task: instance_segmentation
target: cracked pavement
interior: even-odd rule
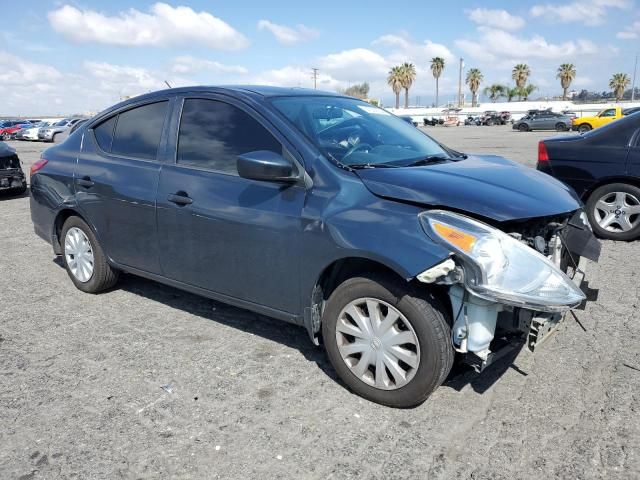
[[[396,479],[636,479],[640,477],[640,384],[638,243],[604,242],[600,264],[591,264],[587,274],[590,287],[599,289],[599,299],[576,313],[584,329],[570,317],[534,355],[522,350],[511,362],[498,363],[480,376],[459,367],[422,407],[400,411],[370,403],[350,393],[338,382],[322,351],[310,344],[305,330],[129,275],[123,277],[117,289],[100,295],[87,295],[75,289],[49,247],[32,232],[27,196],[0,199],[0,425],[0,479],[78,478],[83,479],[143,478]],[[551,133],[518,133],[507,127],[431,127],[428,132],[451,147],[464,151],[494,152],[533,166],[537,141]],[[10,142],[17,148],[26,169],[38,158],[43,144]]]

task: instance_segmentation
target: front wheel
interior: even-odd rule
[[[581,124],[578,128],[578,130],[580,133],[584,133],[589,131],[593,129],[592,128],[589,124]]]
[[[420,405],[444,381],[452,366],[454,353],[451,345],[449,325],[445,319],[445,310],[438,300],[430,294],[419,292],[408,283],[387,275],[371,274],[366,276],[349,279],[336,288],[329,298],[323,313],[322,334],[328,357],[339,376],[352,391],[371,401],[396,408],[406,408]]]
[[[526,124],[520,124],[518,128],[519,131],[522,132],[526,132],[530,129],[529,128]]]
[[[569,129],[567,127],[566,125],[562,123],[559,123],[555,125],[555,130],[559,132],[563,132]]]
[[[112,287],[117,282],[118,272],[109,265],[103,251],[90,227],[80,218],[76,216],[71,216],[64,223],[61,234],[64,264],[68,274],[74,284],[79,290],[89,293],[97,293]]]

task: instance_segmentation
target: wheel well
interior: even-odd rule
[[[440,300],[445,307],[450,309],[450,301],[447,293],[447,289],[436,285],[427,285],[414,279],[408,281],[391,268],[379,262],[369,259],[358,257],[350,257],[341,259],[335,261],[324,269],[313,289],[311,303],[321,317],[323,304],[337,287],[346,280],[365,273],[383,273],[407,281],[408,288],[412,288],[423,291],[428,290]],[[320,329],[320,318],[318,318],[318,323],[314,325],[316,332]]]
[[[582,194],[582,200],[586,203],[591,195],[596,189],[608,184],[617,183],[623,183],[635,186],[635,187],[640,188],[640,178],[630,177],[613,177],[609,178],[603,179],[593,185],[587,190]]]
[[[52,243],[56,254],[62,254],[62,248],[60,244],[60,237],[63,226],[67,219],[72,216],[77,216],[84,221],[86,220],[76,211],[71,209],[62,209],[58,214],[54,222],[54,226],[52,234]]]

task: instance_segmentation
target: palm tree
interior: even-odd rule
[[[561,85],[563,89],[563,100],[566,101],[567,99],[567,91],[570,86],[576,75],[576,70],[574,65],[570,63],[565,63],[560,65],[557,71],[557,78],[560,79]]]
[[[475,107],[477,103],[477,93],[479,89],[481,83],[483,79],[483,75],[479,69],[475,68],[471,68],[468,72],[466,77],[466,81],[472,93],[472,107]]]
[[[615,73],[612,77],[610,81],[609,85],[615,95],[616,101],[620,101],[624,94],[626,87],[630,84],[630,80],[629,76],[625,73]]]
[[[511,88],[509,87],[505,87],[504,94],[507,98],[508,102],[511,102],[513,98],[517,96],[521,96],[521,89],[518,87]]]
[[[402,70],[401,83],[405,91],[405,108],[408,108],[409,104],[409,97],[408,93],[416,77],[416,71],[415,66],[411,63],[405,63],[400,66],[401,72]]]
[[[497,101],[500,97],[505,96],[505,90],[508,88],[499,84],[492,84],[492,85],[484,89],[484,94],[489,97],[492,102]]]
[[[525,64],[518,64],[513,67],[512,73],[512,77],[515,82],[516,86],[520,89],[524,88],[527,82],[529,76],[531,72],[529,66]],[[522,95],[518,94],[520,100],[522,99]]]
[[[436,81],[436,107],[438,106],[439,92],[439,79],[445,67],[445,62],[444,58],[440,57],[434,57],[431,61],[431,70],[434,77]]]
[[[403,74],[401,66],[395,66],[390,69],[387,79],[387,82],[391,87],[395,95],[395,108],[399,108],[399,96],[402,89],[402,80]]]
[[[520,89],[520,94],[523,97],[524,101],[528,101],[528,97],[536,90],[537,90],[537,86],[536,86],[532,84],[528,84]]]

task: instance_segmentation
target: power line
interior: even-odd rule
[[[313,79],[314,83],[314,89],[317,89],[317,81],[319,69],[314,67],[313,69],[312,67],[312,74],[311,78]]]

